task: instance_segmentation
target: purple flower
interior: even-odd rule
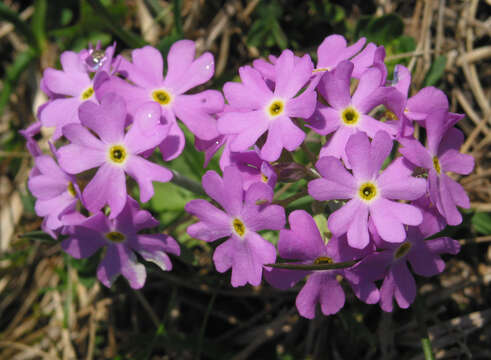
[[[256,183],[250,186],[247,191],[243,191],[243,182],[239,170],[235,167],[230,166],[224,169],[223,180],[215,171],[208,171],[203,177],[203,186],[207,194],[215,201],[222,206],[224,210],[219,209],[204,200],[193,200],[186,204],[185,210],[198,217],[201,221],[188,227],[187,232],[191,237],[210,242],[227,236],[227,240],[216,248],[213,258],[217,271],[222,273],[232,268],[231,284],[235,287],[247,284],[260,285],[263,265],[274,262],[276,258],[276,251],[274,246],[260,236],[257,232],[265,229],[280,230],[285,226],[285,216],[284,209],[277,205],[265,205],[272,201],[273,193],[272,188],[263,183]]]
[[[76,259],[89,257],[102,247],[106,247],[106,253],[97,270],[97,277],[105,286],[110,287],[118,275],[122,274],[128,281],[131,287],[135,289],[143,287],[146,277],[145,267],[136,260],[135,251],[146,260],[155,263],[164,271],[172,270],[172,265],[167,253],[179,255],[180,251],[178,243],[170,236],[163,234],[138,234],[142,229],[154,227],[159,223],[146,211],[140,210],[136,201],[129,197],[124,207],[117,217],[111,220],[99,212],[75,225],[68,227],[67,232],[68,238],[62,242],[62,248]]]
[[[49,68],[44,71],[42,82],[43,86],[48,90],[48,94],[54,94],[54,98],[44,105],[42,109],[39,113],[40,120],[43,126],[48,127],[56,127],[53,138],[55,140],[62,136],[62,129],[65,125],[73,123],[80,123],[78,108],[83,102],[95,102],[95,91],[107,78],[107,73],[100,73],[91,80],[86,66],[80,55],[71,51],[66,51],[61,54],[60,59],[63,71]],[[107,64],[111,63],[113,50],[108,53]]]
[[[450,225],[457,225],[462,222],[462,217],[457,207],[469,208],[470,204],[468,196],[460,184],[448,176],[445,172],[453,172],[465,175],[473,171],[474,161],[471,155],[461,154],[459,150],[464,140],[463,134],[457,128],[448,128],[448,113],[446,109],[441,109],[433,112],[425,119],[427,138],[427,148],[414,138],[408,139],[400,139],[400,143],[404,146],[398,150],[412,163],[417,166],[428,170],[428,188],[431,200],[436,206],[438,210]]]
[[[358,79],[367,69],[375,64],[383,64],[385,53],[383,46],[377,47],[374,43],[370,43],[360,52],[366,42],[366,38],[361,38],[354,44],[348,47],[345,37],[335,34],[325,38],[317,50],[318,63],[314,73],[320,73],[320,75],[327,71],[331,71],[335,69],[337,65],[346,60],[350,60],[354,66],[352,76]]]
[[[242,83],[230,82],[226,83],[224,87],[225,96],[231,106],[237,110],[223,113],[218,120],[218,131],[223,134],[238,134],[231,142],[231,151],[236,152],[244,151],[253,146],[261,135],[268,131],[267,139],[261,150],[261,159],[268,161],[274,161],[278,159],[283,148],[292,151],[298,148],[305,138],[305,133],[292,122],[292,117],[308,118],[314,110],[316,102],[316,93],[311,89],[307,89],[301,95],[295,96],[305,86],[311,76],[313,65],[308,54],[295,63],[295,57],[291,51],[285,49],[275,64],[275,77],[276,81],[274,91],[269,88],[264,79],[258,71],[249,66],[241,67],[239,70]]]
[[[351,136],[347,142],[346,149],[347,156],[352,167],[353,175],[348,172],[338,159],[331,157],[323,157],[317,162],[316,166],[323,178],[311,181],[308,185],[309,194],[318,200],[352,199],[329,216],[328,223],[329,228],[337,237],[346,233],[349,245],[360,250],[369,244],[368,220],[370,216],[379,234],[385,241],[399,243],[406,238],[404,224],[413,225],[419,225],[422,221],[421,211],[414,206],[394,201],[399,199],[406,200],[416,200],[425,193],[426,183],[424,179],[415,178],[411,176],[412,171],[404,162],[402,158],[397,159],[379,175],[380,168],[392,149],[393,141],[387,133],[380,131],[375,136],[371,144],[365,133],[359,132]]]
[[[379,298],[378,290],[372,282],[368,282],[361,276],[351,273],[349,269],[310,271],[278,269],[274,268],[264,274],[266,279],[271,285],[281,289],[286,289],[291,287],[298,281],[309,275],[305,285],[299,293],[296,300],[297,309],[302,316],[311,319],[315,317],[316,304],[320,303],[322,314],[327,315],[335,314],[344,306],[345,294],[337,279],[339,275],[346,277],[355,291],[356,295],[364,301],[371,304],[378,302]],[[323,240],[311,215],[302,210],[295,210],[289,216],[290,230],[285,229],[281,230],[278,245],[279,254],[282,258],[296,260],[297,263],[310,264],[317,264],[348,261],[361,258],[366,255],[368,251],[349,248],[344,240],[334,237],[329,240],[327,244]]]
[[[125,134],[126,112],[124,100],[115,94],[109,94],[102,99],[100,105],[90,102],[83,104],[80,108],[80,117],[82,124],[71,124],[64,126],[63,135],[72,142],[58,150],[59,165],[70,174],[77,174],[92,168],[99,168],[94,177],[85,188],[83,194],[86,207],[94,213],[108,203],[111,210],[111,218],[116,217],[122,210],[127,199],[125,173],[129,174],[138,183],[140,190],[140,198],[142,202],[148,201],[154,194],[152,181],[166,182],[171,179],[172,173],[167,169],[144,159],[138,155],[157,146],[167,134],[169,128],[160,124],[160,108],[157,104],[150,102],[143,104],[136,114],[133,124]],[[88,129],[92,130],[98,137],[94,136]]]
[[[150,45],[132,51],[132,63],[122,58],[118,68],[120,73],[127,77],[134,85],[114,76],[97,91],[98,97],[110,92],[115,92],[126,100],[129,114],[135,114],[142,104],[152,100],[161,106],[163,116],[170,129],[169,133],[160,146],[164,160],[174,159],[182,152],[185,142],[184,135],[177,124],[176,117],[180,119],[194,135],[203,140],[210,140],[215,138],[219,135],[216,129],[216,120],[213,115],[223,110],[223,97],[220,92],[213,90],[208,90],[190,95],[184,95],[187,91],[210,80],[214,72],[214,60],[212,54],[207,52],[195,59],[195,42],[188,40],[181,40],[173,44],[168,54],[167,61],[168,69],[164,78],[163,74],[164,66],[161,53]]]
[[[433,235],[435,230],[439,232],[440,228],[432,220],[430,227],[428,223],[418,227],[409,226],[407,240],[400,244],[387,243],[375,236],[378,251],[369,255],[354,267],[353,271],[362,274],[372,280],[384,279],[380,292],[380,305],[383,310],[389,312],[393,311],[393,298],[401,308],[408,308],[414,300],[416,295],[416,283],[407,265],[408,261],[414,273],[426,277],[430,277],[440,273],[444,270],[445,264],[439,255],[444,253],[457,254],[460,249],[459,242],[448,237],[444,237],[431,240],[425,240],[426,237]],[[429,218],[435,218],[435,215],[430,208],[421,208],[425,221]]]
[[[31,173],[28,182],[28,188],[35,198],[36,196],[35,211],[38,216],[44,217],[42,226],[44,231],[56,238],[55,230],[62,228],[63,224],[60,217],[68,213],[75,212],[77,203],[82,198],[75,177],[64,172],[56,163],[54,159],[46,155],[40,155],[35,157],[35,167],[36,171]]]
[[[371,139],[377,131],[383,130],[393,135],[396,133],[392,127],[369,116],[368,112],[376,106],[384,103],[392,96],[400,96],[395,89],[382,87],[383,75],[379,68],[371,68],[362,74],[357,88],[352,97],[350,93],[350,81],[353,69],[353,63],[345,61],[338,65],[336,69],[326,74],[319,85],[319,91],[329,104],[329,106],[320,105],[308,123],[317,132],[322,135],[333,134],[321,151],[319,156],[333,156],[341,159],[349,166],[348,160],[346,156],[345,147],[350,136],[361,131],[366,133]]]
[[[236,166],[240,172],[243,182],[244,190],[246,190],[253,184],[257,182],[261,182],[265,183],[274,189],[277,180],[277,176],[272,167],[268,162],[261,160],[257,150],[251,150],[253,151],[239,152],[234,152],[230,154],[230,162],[232,166]]]

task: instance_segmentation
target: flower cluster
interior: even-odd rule
[[[36,212],[44,217],[43,228],[53,236],[64,235],[62,248],[76,258],[88,257],[103,246],[108,248],[96,274],[107,287],[119,273],[126,277],[133,288],[144,286],[145,268],[137,262],[134,251],[168,271],[172,267],[167,253],[179,255],[178,242],[164,234],[145,235],[137,233],[157,223],[127,192],[127,174],[137,182],[141,203],[153,197],[153,181],[171,181],[172,171],[148,159],[157,147],[164,162],[177,158],[185,146],[182,124],[195,136],[195,148],[205,154],[205,165],[221,149],[220,167],[224,176],[209,170],[201,181],[205,192],[215,203],[200,199],[190,201],[184,208],[199,220],[186,230],[190,236],[207,242],[220,241],[212,256],[216,269],[222,273],[231,270],[231,286],[259,285],[264,277],[274,287],[286,289],[307,278],[295,301],[300,315],[313,319],[318,302],[323,315],[335,314],[343,307],[346,298],[340,280],[346,281],[360,300],[392,312],[394,299],[401,308],[408,308],[416,296],[416,284],[407,263],[417,275],[430,276],[443,272],[444,264],[440,254],[459,252],[459,243],[447,237],[425,240],[449,225],[457,225],[463,220],[457,207],[469,208],[470,203],[464,189],[446,173],[469,174],[474,167],[473,157],[458,152],[464,135],[454,126],[463,116],[449,112],[448,100],[441,90],[429,86],[408,99],[411,78],[409,70],[400,64],[395,67],[393,80],[388,80],[384,48],[361,39],[349,47],[342,35],[329,35],[318,48],[316,65],[307,54],[299,57],[289,50],[239,69],[240,81],[225,83],[222,93],[216,90],[185,93],[210,80],[214,71],[213,55],[206,53],[195,59],[195,44],[188,40],[177,41],[169,51],[164,76],[164,61],[158,50],[149,46],[132,51],[131,61],[115,55],[115,46],[61,54],[62,70],[47,69],[40,84],[51,99],[39,110],[40,125],[55,128],[50,156],[42,153],[32,137],[41,127],[37,124],[23,132],[35,161],[28,185],[36,199]],[[284,182],[305,182],[305,190],[292,198],[310,195],[314,200],[311,213],[284,207],[292,201],[274,195],[286,190]],[[291,154],[301,148],[314,157],[311,164],[296,162]],[[279,231],[277,248],[265,238],[264,232]],[[316,154],[309,150],[305,139],[319,140]],[[424,134],[425,146],[415,134]],[[275,264],[278,254],[283,261]]]

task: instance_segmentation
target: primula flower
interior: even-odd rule
[[[164,271],[172,270],[172,265],[167,253],[180,255],[180,249],[178,243],[170,236],[163,234],[138,234],[141,230],[157,226],[159,222],[152,217],[148,211],[140,210],[136,201],[128,197],[123,210],[112,220],[106,217],[103,213],[99,212],[75,225],[68,226],[67,231],[68,238],[62,242],[62,248],[69,254],[77,259],[89,257],[101,248],[106,247],[105,255],[97,270],[97,277],[105,286],[110,287],[120,273],[128,280],[131,287],[135,289],[143,287],[146,277],[145,266],[137,262],[135,251],[146,260],[155,263]]]
[[[284,50],[275,65],[276,83],[273,91],[269,88],[264,79],[258,71],[249,66],[241,67],[239,71],[242,83],[230,82],[226,83],[224,87],[225,96],[231,107],[237,111],[228,111],[222,114],[218,120],[218,129],[221,134],[238,134],[230,143],[231,151],[236,152],[244,151],[256,143],[260,136],[268,131],[267,139],[261,150],[261,159],[268,161],[274,161],[278,159],[283,148],[292,151],[298,148],[305,138],[305,133],[292,122],[292,117],[308,118],[314,110],[316,102],[316,93],[311,89],[307,89],[301,95],[295,96],[304,87],[310,78],[313,67],[310,57],[306,55],[299,61],[295,62],[293,53],[288,50]]]
[[[378,290],[373,282],[366,281],[361,275],[350,273],[349,269],[307,271],[279,269],[274,268],[265,272],[265,279],[272,285],[281,289],[286,289],[294,286],[296,282],[308,275],[308,279],[296,299],[296,305],[300,315],[310,319],[315,317],[316,304],[320,303],[322,314],[327,315],[335,314],[343,307],[345,300],[345,294],[337,279],[339,275],[347,278],[355,291],[356,295],[364,301],[371,304],[378,302],[379,298]],[[318,264],[348,261],[362,257],[368,252],[350,248],[339,239],[334,237],[329,240],[327,244],[323,240],[311,215],[302,210],[295,210],[289,216],[289,222],[291,230],[284,229],[280,231],[278,246],[279,254],[282,258],[296,260],[302,264]]]
[[[125,134],[126,112],[124,100],[115,94],[109,94],[102,99],[100,105],[90,102],[83,104],[80,108],[80,117],[82,124],[71,124],[64,126],[63,135],[72,142],[58,150],[59,165],[70,174],[77,174],[92,168],[99,168],[94,177],[85,188],[83,192],[86,207],[93,212],[99,211],[107,203],[111,210],[111,218],[115,217],[122,211],[127,198],[125,173],[129,174],[138,183],[140,190],[140,198],[142,202],[148,201],[154,194],[152,181],[168,182],[172,177],[172,173],[167,169],[144,159],[140,154],[157,146],[166,135],[169,129],[160,124],[160,108],[157,104],[150,102],[143,105],[136,114],[133,124]],[[98,137],[94,136],[89,130],[93,131]]]
[[[199,218],[199,222],[188,227],[187,232],[191,237],[210,242],[227,236],[227,240],[216,248],[213,258],[217,271],[222,273],[232,268],[231,284],[235,287],[247,284],[260,285],[263,265],[274,262],[276,258],[276,251],[274,246],[260,236],[257,232],[265,229],[280,230],[285,226],[285,216],[284,209],[277,205],[266,205],[272,201],[273,193],[272,188],[263,183],[256,183],[250,186],[247,191],[243,191],[243,181],[239,171],[236,167],[230,166],[224,169],[223,180],[215,171],[208,171],[203,177],[203,186],[207,194],[225,209],[221,210],[202,199],[193,200],[186,204],[185,210]]]
[[[265,183],[274,189],[277,180],[277,176],[274,170],[270,164],[259,157],[258,151],[254,150],[251,151],[230,153],[230,165],[237,167],[241,174],[243,181],[244,190],[246,190],[253,184],[257,182],[261,182]]]
[[[70,51],[66,51],[61,54],[60,60],[63,70],[58,70],[49,68],[44,71],[42,82],[45,88],[51,93],[57,95],[45,105],[39,113],[40,120],[43,126],[48,127],[56,127],[52,138],[55,140],[62,136],[62,128],[66,125],[72,123],[80,123],[78,108],[83,102],[96,102],[95,91],[108,77],[101,72],[92,79],[89,75],[87,67],[80,54]],[[106,63],[111,64],[115,45],[106,49]]]
[[[308,123],[315,131],[322,135],[333,134],[321,151],[319,156],[333,156],[337,158],[342,158],[346,165],[350,166],[345,151],[346,144],[350,136],[361,131],[366,133],[371,139],[377,131],[383,130],[394,136],[395,130],[390,126],[369,116],[368,112],[376,106],[385,103],[390,96],[400,96],[395,89],[382,87],[383,73],[377,68],[370,68],[361,75],[359,83],[353,96],[350,95],[350,81],[353,69],[353,63],[345,61],[337,66],[335,70],[328,73],[324,76],[319,86],[319,91],[329,104],[329,106],[320,105]]]
[[[393,298],[401,308],[408,308],[414,300],[416,295],[416,283],[407,265],[410,262],[413,272],[421,276],[430,277],[440,273],[444,270],[445,264],[439,255],[447,253],[456,255],[460,249],[459,242],[447,237],[426,240],[424,239],[441,230],[437,219],[438,215],[430,208],[421,207],[425,221],[423,224],[417,227],[409,226],[406,240],[401,244],[393,244],[385,242],[375,235],[378,251],[367,256],[354,267],[355,272],[362,274],[372,280],[384,279],[380,291],[380,305],[383,310],[389,312],[393,311]]]
[[[428,170],[428,188],[431,200],[436,206],[438,210],[450,225],[457,225],[461,223],[462,217],[456,206],[470,208],[469,198],[461,185],[447,175],[446,172],[454,172],[459,174],[466,175],[473,171],[474,161],[471,155],[459,153],[459,150],[464,140],[463,134],[457,128],[448,128],[447,109],[441,109],[433,112],[425,119],[427,139],[427,148],[414,138],[408,139],[399,139],[402,146],[399,150],[410,162],[417,166]]]
[[[68,174],[60,168],[53,158],[47,155],[39,155],[34,158],[36,172],[31,174],[28,183],[28,188],[35,198],[36,196],[35,211],[38,216],[44,217],[42,229],[56,239],[55,231],[64,225],[59,217],[76,210],[77,203],[81,198],[80,190],[73,175]]]
[[[167,74],[163,76],[164,65],[161,53],[150,45],[132,51],[132,63],[122,58],[117,70],[135,85],[115,77],[103,84],[97,93],[98,98],[109,92],[115,92],[125,99],[129,114],[135,114],[142,104],[152,100],[160,105],[164,119],[171,127],[168,135],[160,146],[162,155],[165,160],[171,160],[178,156],[183,150],[185,143],[184,135],[177,124],[176,117],[182,121],[194,135],[203,140],[211,140],[219,135],[216,129],[216,120],[213,115],[223,110],[224,102],[220,91],[208,90],[190,95],[184,95],[187,91],[210,80],[214,72],[214,63],[213,54],[206,52],[195,60],[195,42],[188,40],[183,40],[175,42],[170,49],[167,59]]]
[[[383,46],[377,47],[374,43],[370,43],[361,51],[367,39],[361,38],[354,44],[348,46],[345,37],[335,34],[325,38],[317,50],[317,54],[318,62],[314,73],[318,73],[322,76],[324,72],[334,70],[342,61],[349,60],[353,63],[354,67],[352,73],[352,77],[359,79],[362,74],[370,67],[376,64],[383,64],[385,56],[385,50]]]
[[[375,136],[371,144],[365,133],[359,132],[350,137],[346,146],[346,153],[352,167],[353,175],[348,172],[338,159],[329,156],[321,158],[316,165],[322,178],[311,181],[308,185],[308,191],[311,196],[318,200],[352,199],[329,216],[328,223],[329,228],[337,237],[347,233],[348,242],[350,246],[361,249],[368,245],[369,241],[368,220],[370,216],[381,238],[388,242],[401,243],[406,237],[404,224],[413,225],[419,225],[422,221],[421,211],[412,205],[397,202],[392,200],[416,200],[424,194],[426,189],[426,180],[410,176],[412,171],[404,162],[402,158],[397,159],[383,171],[379,174],[380,169],[384,161],[391,152],[393,141],[387,133],[380,131]]]

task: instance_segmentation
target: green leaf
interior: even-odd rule
[[[395,14],[389,14],[379,17],[361,17],[357,25],[356,32],[359,37],[363,36],[367,37],[367,41],[375,42],[379,45],[386,45],[403,34],[404,24],[401,18]]]
[[[4,80],[3,85],[2,91],[0,95],[0,113],[2,113],[3,107],[8,103],[11,92],[13,91],[21,74],[37,56],[37,51],[32,48],[30,48],[24,52],[19,54],[15,59],[13,63],[7,68],[6,72],[6,76]]]
[[[473,216],[471,220],[472,224],[477,232],[478,232],[484,235],[491,235],[491,213],[486,213],[478,212],[473,215]]]
[[[36,39],[37,46],[41,51],[45,48],[46,40],[46,24],[47,4],[47,0],[35,0],[33,17],[31,23],[31,27],[33,32]]]
[[[435,59],[427,73],[423,84],[425,87],[428,86],[434,86],[442,77],[443,76],[446,64],[446,58],[443,54]]]
[[[182,211],[187,202],[193,199],[195,197],[191,192],[184,189],[171,183],[159,183],[155,182],[154,187],[155,193],[150,202],[152,209],[158,212],[167,211]]]

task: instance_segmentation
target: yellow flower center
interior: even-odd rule
[[[385,114],[385,118],[388,120],[395,120],[395,121],[399,120],[395,113],[389,110],[386,110]]]
[[[439,174],[441,173],[441,169],[439,161],[437,156],[434,156],[433,159],[433,165],[437,173]]]
[[[83,92],[81,96],[82,100],[87,100],[93,96],[94,92],[93,88],[91,87],[89,87]]]
[[[160,90],[156,90],[152,92],[152,96],[153,100],[164,106],[169,104],[171,102],[172,98],[170,94],[166,91],[161,89]]]
[[[330,257],[322,256],[320,256],[314,260],[314,264],[318,265],[323,264],[333,264],[334,262]]]
[[[377,194],[377,189],[375,185],[372,183],[368,182],[363,184],[359,187],[359,195],[363,200],[368,201],[372,200]]]
[[[316,73],[321,72],[330,71],[330,68],[328,67],[324,67],[326,68],[318,68],[313,70],[312,73]]]
[[[359,120],[360,115],[359,114],[355,109],[351,107],[348,107],[343,110],[341,115],[343,123],[346,125],[353,126],[357,124]]]
[[[262,182],[267,183],[268,181],[268,177],[265,175],[261,173],[261,178]]]
[[[394,259],[399,259],[407,254],[410,250],[412,246],[413,245],[409,242],[404,242],[396,251],[394,254]]]
[[[67,188],[67,190],[71,196],[76,197],[76,192],[74,186],[75,185],[71,182],[69,182]]]
[[[245,234],[246,228],[244,224],[240,219],[236,218],[235,218],[232,223],[235,233],[241,237]]]
[[[268,109],[268,113],[271,117],[275,117],[280,115],[283,113],[285,105],[283,101],[281,100],[275,100],[269,105]]]
[[[126,150],[123,146],[119,145],[115,145],[110,147],[109,152],[109,157],[111,161],[118,164],[122,164],[126,160],[127,154]]]
[[[112,242],[119,243],[123,242],[125,239],[125,235],[119,232],[113,231],[108,233],[107,234],[106,232],[105,237]]]

